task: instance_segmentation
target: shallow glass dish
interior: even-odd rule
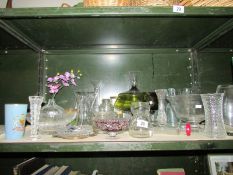
[[[96,135],[93,129],[90,125],[82,125],[82,127],[74,126],[67,126],[62,128],[58,128],[53,135],[54,137],[58,137],[66,139],[81,139]]]

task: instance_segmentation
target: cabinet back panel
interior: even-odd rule
[[[199,64],[199,78],[201,91],[202,93],[206,93],[215,92],[216,90],[217,85],[222,84],[231,84],[233,79],[232,68],[232,62],[233,54],[231,53],[212,53],[208,52],[206,53],[202,53],[198,54]]]
[[[128,80],[128,71],[140,71],[141,75],[138,86],[141,91],[153,92],[155,89],[172,87],[177,88],[189,87],[191,81],[190,79],[188,66],[190,66],[189,53],[160,53],[156,54],[148,53],[139,54],[131,53],[123,54],[125,53],[107,54],[103,53],[97,54],[86,54],[80,54],[72,55],[68,54],[56,55],[46,55],[47,63],[46,62],[48,76],[52,76],[59,72],[64,72],[71,69],[80,69],[83,75],[77,88],[80,91],[93,91],[93,87],[91,83],[92,80],[101,80],[101,98],[108,98],[111,96],[117,96],[121,92],[129,90],[130,86]],[[57,98],[61,105],[71,104],[72,92],[68,89],[62,89],[62,93],[58,94]]]
[[[37,95],[38,81],[38,55],[30,52],[28,54],[27,52],[24,54],[15,53],[17,54],[10,54],[12,53],[1,55],[0,53],[0,74],[1,78],[0,89],[0,112],[1,116],[0,119],[0,123],[4,123],[4,104],[7,103],[28,103],[28,96],[33,95]]]

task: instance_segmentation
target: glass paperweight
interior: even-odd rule
[[[71,118],[67,117],[65,117],[64,109],[56,104],[55,100],[52,98],[53,99],[49,99],[47,104],[46,105],[42,107],[39,122],[39,129],[41,134],[54,134],[54,132],[58,129],[56,128],[64,127],[69,121],[70,123]]]
[[[130,71],[129,74],[129,78],[131,89],[130,87],[129,91],[128,91],[118,94],[118,96],[114,105],[114,107],[118,110],[122,111],[123,112],[130,112],[131,103],[134,102],[139,102],[137,101],[146,102],[151,100],[151,99],[149,94],[145,92],[140,92],[138,88],[138,81],[140,74],[140,72],[138,71]]]
[[[133,118],[130,124],[129,128],[129,132],[130,136],[138,138],[144,138],[151,137],[153,134],[153,127],[151,122],[149,118],[150,116],[150,106],[148,102],[133,102],[131,106],[131,110],[133,115]]]

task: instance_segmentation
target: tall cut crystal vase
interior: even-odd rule
[[[223,93],[215,93],[213,94],[201,94],[201,97],[203,102],[205,114],[205,126],[204,133],[207,137],[214,138],[222,138],[226,137],[226,132],[223,119],[223,105],[222,107],[223,101]]]
[[[31,123],[31,133],[30,138],[31,136],[32,140],[36,140],[39,139],[39,119],[41,107],[41,105],[43,101],[43,97],[41,96],[29,96],[30,107]]]

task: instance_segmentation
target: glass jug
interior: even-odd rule
[[[90,92],[76,92],[76,99],[77,105],[76,103],[77,109],[77,114],[75,124],[73,125],[73,129],[77,134],[81,136],[81,135],[85,136],[92,135],[94,131],[93,130],[92,124],[93,110],[93,100],[95,96],[94,93]]]
[[[223,102],[223,117],[225,125],[228,135],[233,135],[233,85],[218,85],[217,88],[216,92],[219,93],[224,93]]]
[[[131,105],[131,111],[133,115],[133,118],[130,124],[129,131],[130,136],[138,138],[144,138],[151,137],[153,134],[153,128],[152,123],[151,123],[149,118],[150,116],[150,107],[149,102],[133,102]]]

